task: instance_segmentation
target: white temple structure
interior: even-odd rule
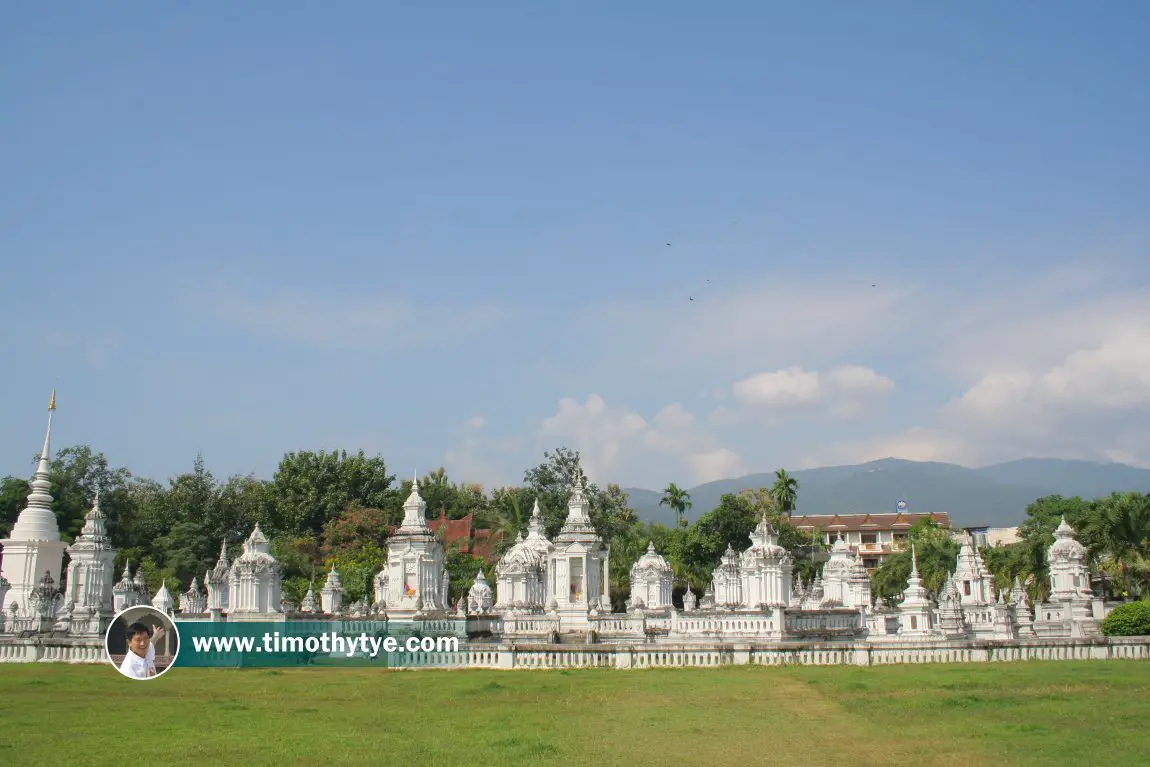
[[[1063,517],[1054,533],[1055,541],[1048,551],[1050,596],[1046,602],[1035,605],[1036,618],[1033,623],[1033,630],[1039,637],[1062,636],[1080,637],[1097,635],[1105,610],[1104,601],[1093,594],[1086,559],[1086,549],[1075,537],[1075,532]]]
[[[955,570],[953,576],[958,586],[960,597],[964,607],[984,607],[995,602],[993,578],[986,567],[971,536],[967,535],[962,540]]]
[[[630,572],[630,592],[629,609],[634,610],[642,609],[661,610],[672,608],[673,576],[672,567],[663,557],[656,553],[653,542],[649,542],[647,550],[633,565]]]
[[[590,628],[588,618],[592,613],[611,612],[611,602],[609,594],[609,546],[598,535],[589,516],[590,506],[585,496],[585,487],[581,477],[574,487],[568,503],[568,516],[558,536],[549,548],[547,556],[548,612],[558,617],[564,629],[583,630]]]
[[[480,569],[473,584],[469,590],[467,598],[467,613],[474,615],[486,615],[492,612],[494,605],[494,595],[482,569]]]
[[[228,609],[230,564],[227,553],[227,543],[226,538],[221,544],[220,554],[216,564],[213,569],[205,572],[204,581],[206,589],[206,609],[218,618]]]
[[[175,612],[175,601],[167,587],[166,582],[162,582],[161,587],[152,600],[151,606],[170,616],[174,616]]]
[[[69,557],[63,601],[63,610],[71,633],[101,635],[114,615],[113,573],[116,554],[107,533],[105,516],[99,507],[99,489],[92,507],[85,517],[85,524],[79,536],[67,550]]]
[[[743,604],[742,581],[740,570],[740,560],[738,554],[729,543],[728,548],[723,554],[719,565],[712,574],[713,605],[718,608],[733,610],[737,609]]]
[[[872,604],[870,581],[860,553],[852,553],[851,548],[840,533],[831,549],[830,556],[823,568],[822,575],[823,595],[820,606],[853,608],[868,607]]]
[[[244,544],[242,554],[232,564],[228,574],[228,615],[233,618],[244,615],[253,620],[273,620],[281,615],[280,606],[282,587],[282,568],[271,553],[271,545],[257,523]]]
[[[526,538],[520,533],[511,549],[506,552],[496,565],[496,584],[498,600],[493,607],[503,611],[521,613],[543,613],[548,601],[548,556],[551,546],[544,533],[538,499],[534,504]]]
[[[751,546],[740,556],[738,565],[741,584],[742,607],[750,609],[785,608],[789,603],[792,591],[791,586],[793,560],[785,548],[779,545],[776,530],[764,515],[750,536]]]
[[[333,562],[331,569],[327,575],[326,582],[321,590],[320,597],[322,611],[326,614],[332,614],[340,612],[342,606],[343,592],[341,580]]]
[[[207,613],[207,598],[201,590],[197,577],[193,577],[190,585],[188,591],[180,595],[180,601],[177,609],[180,613],[195,614]]]
[[[401,525],[388,541],[386,566],[375,578],[375,601],[392,619],[443,614],[449,609],[447,604],[449,583],[444,561],[445,555],[441,542],[431,531],[426,518],[426,503],[419,494],[417,475],[413,480],[411,492],[404,505],[404,517]]]
[[[908,583],[899,606],[899,636],[924,636],[932,633],[932,622],[933,606],[927,591],[924,587],[918,571],[916,550],[912,544],[912,568],[909,576]]]
[[[35,614],[31,602],[32,592],[47,578],[55,584],[60,582],[63,557],[67,544],[61,540],[50,493],[51,432],[53,414],[56,408],[56,398],[54,390],[49,401],[48,425],[26,506],[20,513],[7,538],[0,541],[4,554],[0,562],[0,578],[7,583],[7,593],[4,597],[5,612],[18,618],[30,618]]]
[[[1150,657],[1150,640],[1099,637],[1099,623],[1111,607],[1091,592],[1085,549],[1064,519],[1049,550],[1050,598],[1031,609],[1024,585],[1016,581],[1009,593],[998,592],[973,542],[964,542],[955,569],[934,599],[924,585],[913,546],[910,576],[900,604],[893,610],[871,603],[870,583],[857,555],[836,541],[820,574],[807,586],[794,580],[795,563],[767,518],[762,519],[743,546],[728,545],[701,598],[689,590],[680,609],[672,601],[673,573],[651,544],[630,570],[628,612],[614,612],[610,590],[610,549],[594,528],[582,479],[572,487],[565,524],[553,542],[546,538],[537,501],[527,529],[496,565],[494,590],[481,570],[455,610],[448,607],[449,581],[442,544],[429,529],[417,479],[405,503],[403,523],[387,541],[387,562],[374,579],[374,605],[360,599],[346,606],[340,576],[333,566],[318,597],[313,583],[298,608],[282,594],[282,570],[258,524],[233,563],[223,541],[218,562],[199,582],[194,577],[185,593],[164,583],[153,599],[141,570],[127,563],[118,582],[112,571],[114,554],[97,497],[63,569],[64,547],[52,513],[48,474],[53,396],[48,430],[27,504],[0,552],[0,662],[38,661],[106,662],[101,634],[113,612],[150,604],[184,621],[280,621],[395,622],[426,636],[442,631],[471,638],[471,644],[451,665],[511,668],[599,665],[627,668],[649,665],[716,665],[730,663],[870,663],[1045,658]]]

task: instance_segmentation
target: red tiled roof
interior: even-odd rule
[[[800,528],[809,529],[816,527],[825,532],[841,531],[848,532],[908,529],[920,520],[928,518],[932,519],[945,528],[950,528],[950,522],[948,513],[889,513],[885,514],[797,515],[791,518],[791,523]]]
[[[460,519],[447,520],[445,510],[441,509],[440,518],[429,520],[430,530],[437,535],[442,528],[444,546],[455,546],[458,551],[480,557],[487,561],[491,561],[492,555],[503,538],[503,533],[492,534],[491,530],[472,528],[473,517],[471,513]]]

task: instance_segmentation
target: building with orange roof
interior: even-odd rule
[[[885,558],[891,554],[905,549],[909,529],[922,519],[932,519],[945,529],[949,530],[951,525],[948,513],[899,513],[812,515],[795,515],[789,521],[803,531],[818,530],[824,543],[831,545],[841,534],[853,553],[857,553],[862,557],[864,566],[870,571],[877,569]]]

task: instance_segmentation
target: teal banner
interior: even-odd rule
[[[462,620],[396,622],[390,621],[288,621],[284,622],[210,621],[176,621],[179,638],[179,649],[173,667],[274,667],[303,666],[447,667],[461,664],[467,651],[466,623]]]

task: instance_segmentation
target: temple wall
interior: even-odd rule
[[[687,644],[653,643],[638,645],[472,644],[468,649],[453,653],[412,653],[404,655],[404,663],[413,668],[559,669],[576,668],[609,668],[628,669],[741,665],[836,665],[869,666],[897,664],[1014,662],[1032,660],[1150,660],[1150,637],[1081,638],[1016,641],[929,641],[870,643],[737,643]],[[71,639],[17,638],[0,638],[0,663],[108,663],[102,639],[93,642]]]

